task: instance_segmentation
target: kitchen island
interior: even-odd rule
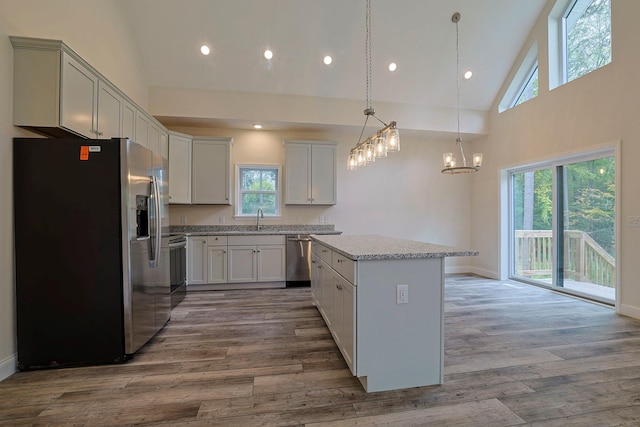
[[[434,244],[373,235],[317,235],[312,237],[312,296],[347,364],[367,392],[390,390],[444,383],[444,313],[443,308],[444,286],[444,258],[451,256],[476,256],[478,252]]]

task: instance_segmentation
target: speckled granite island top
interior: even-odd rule
[[[353,260],[398,259],[432,258],[458,256],[477,256],[479,251],[460,249],[448,246],[375,235],[315,235],[312,239],[324,244],[332,249]]]

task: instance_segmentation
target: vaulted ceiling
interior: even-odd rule
[[[305,95],[361,101],[364,109],[366,92],[365,33],[365,0],[121,0],[121,5],[129,19],[151,86],[158,86],[233,91],[268,94]],[[455,11],[462,15],[459,25],[461,71],[473,70],[473,78],[460,81],[460,106],[465,109],[489,110],[546,0],[372,0],[372,60],[371,101],[432,107],[456,107],[456,29],[450,18]],[[211,54],[206,57],[199,52],[202,44],[210,46]],[[266,61],[262,52],[267,48],[273,51],[273,59]],[[333,64],[326,66],[322,61],[327,54],[333,57]],[[390,62],[397,62],[397,70],[391,73],[387,67]]]

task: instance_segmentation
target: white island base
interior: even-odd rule
[[[367,392],[373,392],[439,384],[444,382],[444,332],[443,328],[444,256],[477,255],[475,251],[459,251],[450,247],[372,236],[316,236],[313,243],[312,294],[316,304],[352,372],[360,381]],[[384,251],[371,245],[383,241]],[[406,285],[406,295],[402,290]]]

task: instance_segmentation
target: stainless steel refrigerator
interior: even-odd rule
[[[166,160],[145,147],[126,139],[97,140],[14,138],[14,226],[18,370],[123,362],[152,338],[170,318],[170,284],[168,236],[168,169]]]

